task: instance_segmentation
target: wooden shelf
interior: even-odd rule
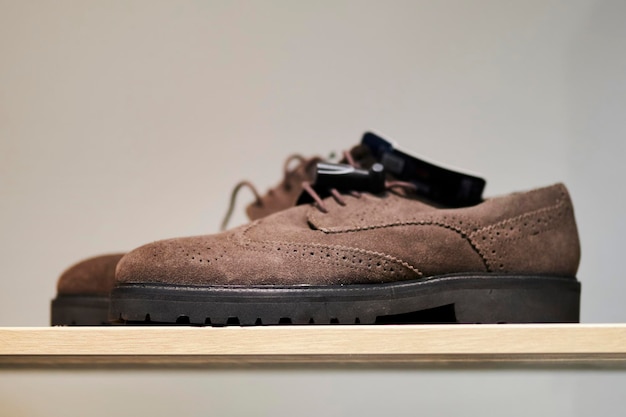
[[[178,368],[255,366],[260,367],[362,367],[475,368],[525,367],[535,368],[626,368],[626,324],[533,324],[529,325],[394,325],[234,327],[132,327],[128,326],[92,327],[0,328],[0,368],[82,368],[173,367]]]

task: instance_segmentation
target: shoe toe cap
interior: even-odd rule
[[[114,285],[115,270],[118,262],[125,254],[119,253],[117,254],[102,255],[83,260],[67,269],[59,278],[57,285],[58,294],[108,294]]]
[[[178,285],[203,285],[209,283],[218,283],[223,281],[218,263],[224,258],[229,246],[226,242],[218,242],[215,236],[196,236],[198,237],[179,238],[159,241],[142,246],[126,254],[118,264],[116,272],[116,280],[118,284],[129,283],[158,283]]]

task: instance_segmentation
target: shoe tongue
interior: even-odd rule
[[[466,173],[428,161],[403,150],[396,144],[370,132],[366,132],[363,137],[358,151],[364,155],[369,154],[368,159],[381,163],[384,167],[386,172],[398,180],[410,182],[416,186],[417,194],[433,202],[444,206],[453,207],[471,206],[481,202],[486,181],[478,176]]]

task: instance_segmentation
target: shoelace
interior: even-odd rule
[[[298,154],[292,154],[287,157],[283,166],[283,179],[277,187],[270,188],[265,196],[273,197],[276,188],[281,187],[287,192],[291,191],[293,186],[291,178],[300,170],[307,172],[312,166],[323,159],[316,157],[308,159]],[[252,183],[250,181],[244,180],[236,184],[232,191],[227,212],[221,224],[220,229],[222,231],[226,230],[235,208],[237,196],[242,188],[247,187],[253,194],[255,198],[254,204],[263,207],[263,198]],[[289,169],[293,161],[299,161],[295,168]]]
[[[228,224],[233,213],[236,201],[236,198],[241,188],[245,187],[249,188],[254,195],[256,200],[255,204],[259,205],[263,204],[261,198],[256,188],[250,181],[244,180],[236,184],[232,191],[228,208],[227,212],[220,226],[220,230],[222,231],[226,230]]]
[[[315,202],[319,210],[324,213],[328,213],[328,210],[322,199],[314,189],[310,182],[304,181],[302,185],[303,190],[307,192]],[[385,189],[390,190],[394,188],[400,188],[416,192],[417,188],[413,183],[402,181],[392,180],[390,181],[385,181]],[[336,188],[331,188],[329,191],[331,195],[338,204],[342,206],[347,205],[341,194]],[[355,168],[360,168],[360,164],[355,161],[349,151],[344,151],[343,154],[344,160],[350,165]],[[357,191],[350,191],[350,195],[360,199],[361,193]]]
[[[282,186],[285,191],[290,191],[293,186],[291,179],[301,168],[305,173],[315,164],[324,160],[322,158],[316,157],[308,159],[298,154],[292,154],[287,157],[283,165],[283,181],[276,187],[269,189],[266,195],[270,197],[274,195],[275,189]],[[255,198],[254,204],[263,207],[263,198],[252,183],[250,181],[244,180],[236,184],[232,191],[227,212],[221,224],[220,229],[222,231],[226,230],[233,213],[236,202],[237,196],[242,188],[247,187],[253,194]],[[320,197],[311,187],[310,182],[304,181],[301,185],[303,190],[306,190],[317,203],[320,208],[326,209]],[[342,152],[343,160],[355,168],[360,168],[360,164],[354,159],[350,151],[345,150]],[[345,205],[345,202],[336,188],[329,191],[340,204]],[[294,160],[299,162],[294,169],[288,169]],[[351,195],[360,196],[356,191]]]
[[[318,209],[323,213],[328,213],[329,211],[319,194],[314,190],[310,182],[304,182],[302,185],[304,191],[306,191],[316,203]],[[413,184],[408,182],[394,180],[392,181],[385,181],[385,189],[390,190],[396,188],[400,188],[411,191],[416,191],[417,187]],[[346,206],[346,202],[343,198],[340,192],[337,189],[333,188],[329,190],[330,194],[337,203],[342,206]],[[351,191],[349,194],[357,198],[361,197],[362,193],[357,191]]]

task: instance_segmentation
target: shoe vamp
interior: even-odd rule
[[[396,222],[386,227],[347,227],[346,231],[328,232],[315,227],[311,220],[319,210],[313,206],[298,206],[221,234],[166,240],[144,246],[128,254],[119,265],[117,277],[119,282],[164,283],[182,285],[306,285],[351,284],[392,282],[454,272],[485,271],[484,263],[465,238],[456,231],[440,225]],[[346,206],[333,206],[332,201],[326,201],[329,215],[344,216],[350,210],[372,210],[378,213],[373,226],[381,219],[403,212],[392,201],[364,195],[359,201],[348,201]],[[355,221],[354,216],[348,216],[345,221]],[[335,223],[343,220],[329,217]],[[418,212],[421,206],[415,205]]]
[[[241,241],[247,248],[273,257],[278,256],[282,263],[291,265],[298,270],[306,283],[318,283],[320,270],[329,274],[321,282],[349,283],[386,282],[458,272],[482,272],[487,270],[484,262],[463,233],[442,222],[433,221],[436,209],[422,203],[393,195],[382,198],[365,195],[342,206],[330,199],[325,201],[329,212],[325,214],[312,206],[296,210],[291,210],[252,224],[241,232]],[[298,281],[298,276],[289,278]]]
[[[71,267],[62,274],[57,283],[57,289],[59,294],[95,295],[108,295],[114,284],[115,269],[118,262],[124,254],[111,254],[109,255],[103,255],[87,259]]]

